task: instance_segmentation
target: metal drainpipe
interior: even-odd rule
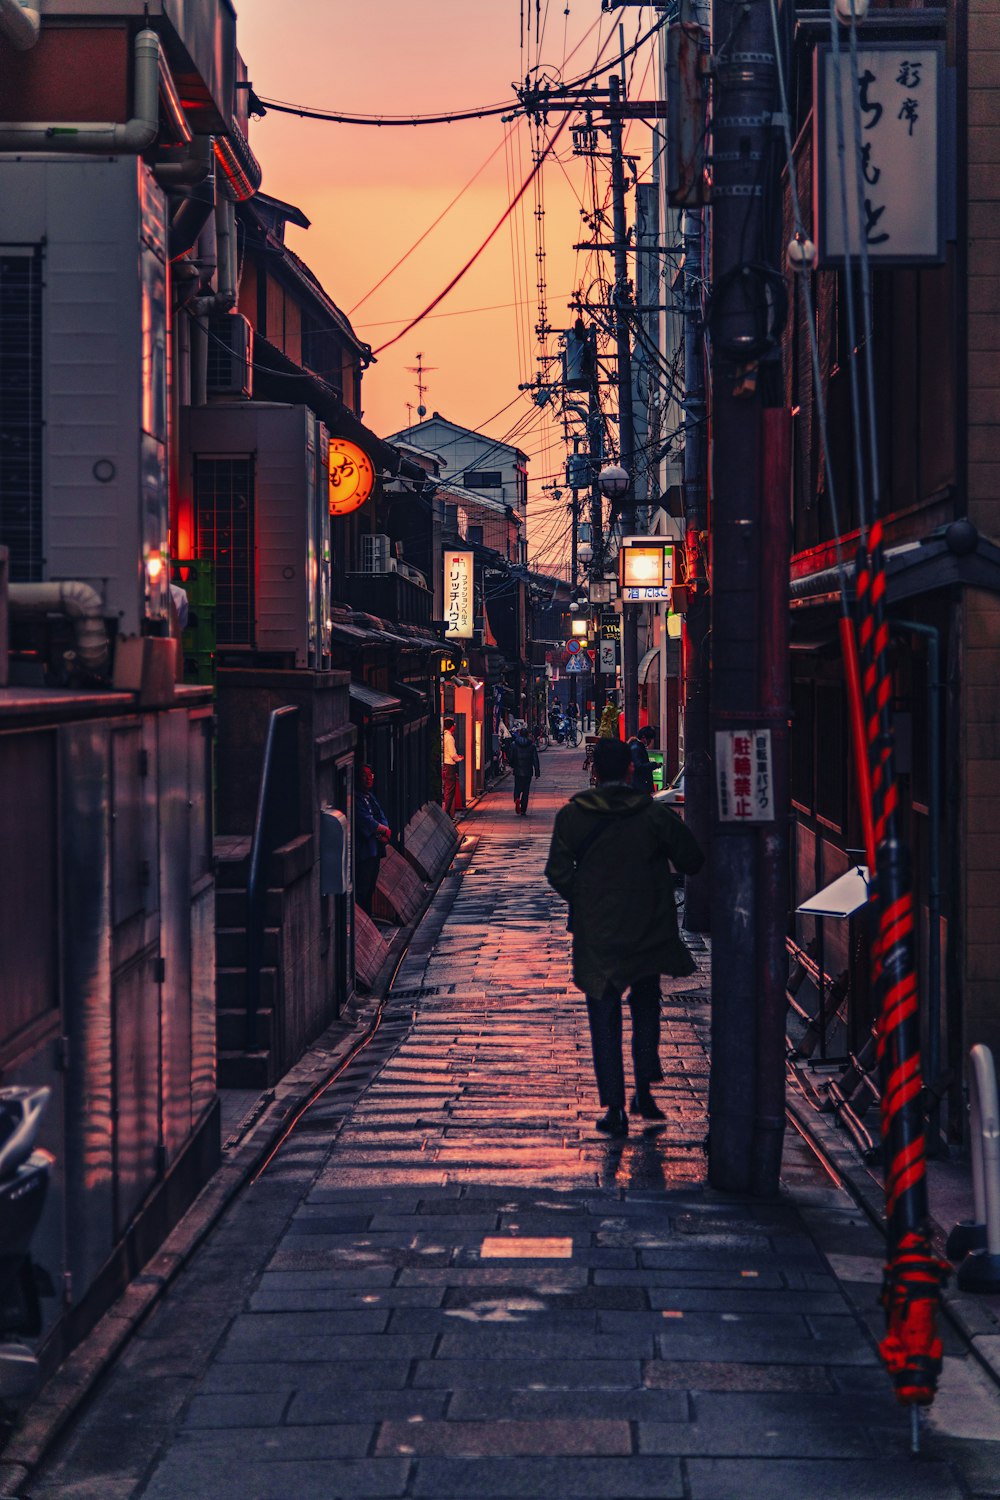
[[[18,51],[30,50],[38,41],[40,29],[40,14],[37,8],[20,0],[0,0],[0,35]]]
[[[928,644],[929,778],[928,885],[928,1049],[926,1079],[933,1090],[941,1073],[940,1044],[941,1000],[940,970],[941,964],[940,941],[941,891],[940,867],[941,829],[940,796],[941,745],[941,696],[943,688],[940,672],[940,629],[919,622],[893,617],[891,621],[893,630],[900,634],[912,633],[922,636]],[[940,1148],[940,1100],[935,1096],[928,1117],[928,1150],[936,1154]]]
[[[135,71],[133,116],[126,124],[104,123],[38,123],[8,122],[0,123],[0,151],[43,151],[73,153],[139,154],[147,150],[157,138],[159,127],[160,51],[158,35],[150,29],[143,29],[136,36],[134,46]]]

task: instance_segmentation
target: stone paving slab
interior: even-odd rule
[[[704,1184],[709,1025],[707,944],[692,941],[699,972],[663,1001],[664,1124],[612,1143],[599,1136],[584,1005],[570,983],[564,906],[540,879],[555,808],[580,782],[580,754],[549,750],[528,820],[515,819],[505,791],[484,799],[463,822],[463,848],[401,965],[379,1038],[307,1115],[257,1185],[242,1195],[32,1488],[32,1500],[340,1500],[391,1495],[399,1500],[785,1500],[924,1500],[1000,1496],[1000,1411],[961,1351],[949,1345],[941,1397],[925,1427],[923,1457],[909,1459],[907,1418],[894,1402],[874,1346],[876,1285],[863,1269],[878,1262],[882,1244],[808,1146],[788,1132],[781,1202],[764,1204],[715,1195]]]

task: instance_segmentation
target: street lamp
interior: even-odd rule
[[[618,464],[610,464],[601,469],[599,476],[599,482],[602,493],[605,497],[613,501],[622,499],[628,492],[630,481],[629,475],[625,468]]]

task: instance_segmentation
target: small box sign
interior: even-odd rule
[[[748,729],[717,731],[715,737],[715,757],[719,820],[724,822],[767,823],[775,819],[770,729]]]
[[[945,71],[943,42],[869,43],[858,52],[856,75],[845,41],[837,58],[828,44],[817,47],[815,59],[814,149],[817,173],[814,201],[814,235],[821,265],[843,265],[846,248],[853,257],[860,253],[859,217],[869,258],[881,265],[940,263],[945,257],[944,211]],[[846,198],[846,229],[837,124],[838,60],[842,109]],[[855,139],[855,101],[861,110],[860,154]]]

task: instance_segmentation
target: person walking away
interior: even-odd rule
[[[460,768],[464,757],[458,753],[455,735],[455,719],[447,716],[443,722],[443,755],[442,778],[444,810],[452,817],[457,804],[459,809],[464,806],[459,782]]]
[[[597,1122],[597,1130],[614,1137],[628,1134],[622,1049],[622,999],[627,990],[632,1020],[632,1053],[635,1089],[630,1108],[646,1120],[664,1119],[650,1089],[663,1075],[659,1059],[660,1013],[659,975],[686,976],[697,968],[678,931],[672,868],[689,875],[699,871],[705,858],[693,834],[670,808],[632,787],[633,766],[629,746],[617,739],[601,739],[594,748],[595,788],[578,793],[557,814],[544,876],[569,906],[569,926],[573,936],[573,982],[586,996],[596,1082],[604,1114]]]
[[[515,814],[526,817],[532,777],[540,777],[540,764],[537,748],[528,735],[526,726],[522,723],[518,727],[510,746],[510,755],[514,778],[513,791]]]
[[[385,813],[374,793],[374,771],[366,765],[361,768],[360,779],[361,791],[356,800],[355,809],[357,844],[355,886],[355,902],[370,916],[380,862],[385,856],[391,833]]]
[[[654,790],[653,768],[648,752],[655,739],[655,733],[650,724],[640,727],[637,734],[628,741],[633,767],[632,786],[652,796]]]

